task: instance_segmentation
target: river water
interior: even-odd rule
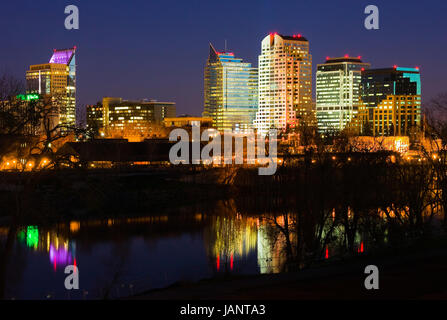
[[[139,293],[149,289],[162,288],[180,281],[195,281],[206,278],[217,277],[229,274],[252,274],[281,272],[284,258],[282,247],[283,241],[278,237],[270,234],[271,223],[260,216],[244,216],[235,212],[230,216],[226,207],[225,213],[219,215],[219,208],[216,213],[206,214],[193,210],[176,215],[153,215],[145,217],[125,218],[113,218],[83,221],[74,220],[49,226],[30,225],[19,227],[8,263],[5,290],[7,299],[95,299],[107,297],[114,298]],[[67,265],[76,265],[79,273],[79,290],[66,290],[64,284],[65,275],[64,270]],[[0,234],[5,240],[8,228],[2,228]]]

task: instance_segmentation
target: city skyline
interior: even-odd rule
[[[279,311],[295,315],[312,301],[342,300],[357,305],[357,301],[428,300],[446,299],[447,233],[447,63],[447,37],[446,0],[410,1],[368,0],[308,1],[276,0],[211,1],[83,0],[19,0],[5,1],[0,12],[3,34],[0,60],[0,300],[120,300],[147,300],[164,319],[195,318],[228,318],[286,319]]]
[[[413,5],[409,4],[404,7],[380,1],[376,2],[381,11],[381,25],[378,31],[367,31],[363,26],[364,4],[346,0],[344,10],[349,21],[338,25],[336,29],[332,27],[338,21],[332,17],[338,9],[333,4],[300,4],[301,12],[307,12],[298,21],[290,15],[284,7],[292,9],[300,5],[290,2],[274,3],[267,0],[257,7],[250,0],[240,5],[250,10],[246,12],[247,28],[238,28],[243,18],[239,13],[233,18],[237,26],[223,27],[220,23],[231,8],[226,6],[216,15],[216,21],[212,28],[201,29],[201,24],[210,19],[202,14],[215,7],[208,3],[203,10],[195,10],[200,2],[193,3],[190,7],[180,6],[173,9],[169,16],[173,26],[164,28],[163,13],[160,18],[152,15],[155,28],[151,28],[151,23],[144,23],[116,26],[104,20],[104,16],[117,17],[120,5],[101,6],[97,3],[74,3],[79,5],[81,13],[80,31],[68,31],[63,28],[63,14],[60,19],[42,19],[41,31],[50,36],[38,41],[34,39],[35,30],[28,27],[24,20],[31,14],[26,10],[18,12],[19,4],[6,4],[12,14],[2,17],[2,22],[18,26],[13,35],[7,30],[5,48],[0,54],[0,67],[22,80],[26,66],[47,59],[48,49],[78,46],[78,104],[82,106],[95,103],[105,96],[119,95],[131,99],[151,98],[163,101],[176,101],[180,113],[200,115],[203,109],[203,69],[206,61],[208,43],[212,42],[219,51],[227,40],[229,50],[235,52],[256,67],[260,41],[267,33],[295,34],[300,33],[310,40],[314,63],[312,74],[316,73],[316,65],[323,62],[326,56],[360,55],[375,68],[398,65],[421,68],[424,80],[423,102],[442,92],[442,70],[445,63],[440,56],[444,45],[440,40],[440,48],[434,48],[427,45],[433,38],[441,39],[446,36],[441,30],[445,22],[435,5],[422,12],[415,12]],[[49,2],[41,1],[39,8],[28,5],[35,15],[45,9],[52,15],[63,11],[63,4],[49,7]],[[136,7],[128,5],[122,14],[126,22],[141,16]],[[164,8],[163,4],[150,4],[139,3],[151,13]],[[429,24],[421,25],[416,17],[421,15],[420,20],[429,13],[431,18]],[[27,42],[20,41],[22,34],[28,34]],[[391,17],[397,9],[401,13],[398,18]],[[92,18],[102,10],[102,14],[97,21]],[[315,79],[312,79],[313,97],[315,97]],[[404,26],[410,30],[400,28],[401,23],[411,21]],[[285,19],[278,19],[280,13],[286,13]],[[188,58],[188,64],[181,64],[182,58]],[[255,18],[263,20],[261,27]],[[149,41],[137,41],[136,36]],[[183,50],[173,50],[174,46],[179,46]],[[167,41],[175,35],[175,42]],[[182,24],[181,32],[175,29]],[[112,63],[115,68],[107,69]]]

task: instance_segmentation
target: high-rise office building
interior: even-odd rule
[[[176,116],[176,105],[172,102],[161,102],[153,100],[133,101],[126,101],[119,98],[110,98],[108,97],[103,99],[103,114],[105,134],[108,136],[114,136],[128,138],[143,138],[149,136],[155,132],[157,125],[161,127],[165,118],[171,118]]]
[[[86,110],[86,116],[87,128],[94,131],[95,133],[100,135],[104,135],[104,126],[103,107],[100,102],[95,105],[87,105]]]
[[[54,125],[62,125],[65,129],[72,128],[76,125],[76,46],[72,48],[59,50],[55,49],[49,63],[35,65],[31,65],[26,74],[27,88],[27,93],[37,93],[43,96],[51,97],[53,105],[57,111],[53,116]]]
[[[411,129],[420,127],[421,123],[421,81],[419,68],[405,68],[394,66],[393,68],[379,69],[372,69],[363,71],[361,80],[359,112],[357,122],[360,133],[368,135],[379,136],[400,136],[409,135]]]
[[[341,131],[347,126],[358,113],[360,84],[362,70],[370,69],[370,64],[362,62],[360,57],[352,57],[347,56],[338,58],[327,58],[325,64],[318,64],[316,75],[316,114],[318,125],[318,129],[320,133],[325,133]]]
[[[257,85],[258,77],[257,68],[252,67],[251,63],[243,62],[243,60],[235,57],[234,53],[230,52],[217,52],[210,43],[210,50],[209,55],[205,69],[204,84],[204,108],[203,117],[213,118],[213,127],[220,131],[226,130],[230,130],[234,132],[243,132],[252,127],[257,108]]]
[[[262,50],[259,59],[259,76],[258,87],[259,93],[258,110],[254,124],[260,134],[265,134],[271,128],[275,128],[284,130],[289,126],[297,125],[297,121],[310,122],[314,122],[314,111],[312,107],[312,57],[309,51],[309,41],[301,35],[285,36],[275,33],[267,36],[262,40]]]

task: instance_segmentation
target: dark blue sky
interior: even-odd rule
[[[94,104],[104,96],[118,96],[129,99],[149,98],[177,102],[177,114],[186,113],[199,115],[203,108],[203,69],[208,55],[208,42],[212,42],[218,50],[224,48],[224,40],[228,40],[228,49],[234,51],[236,55],[256,65],[262,38],[270,32],[285,34],[301,34],[309,39],[315,72],[316,64],[323,62],[326,56],[359,55],[373,67],[406,66],[421,68],[423,97],[426,100],[441,92],[447,92],[447,0],[370,0],[366,1],[360,0],[227,0],[223,1],[191,0],[164,1],[158,0],[66,0],[2,0],[0,15],[1,44],[0,49],[0,71],[6,71],[24,79],[26,68],[31,64],[44,63],[49,60],[53,48],[78,47],[78,104]],[[369,4],[376,4],[380,10],[380,30],[370,32],[364,28],[364,8]],[[78,5],[80,12],[80,30],[67,31],[64,27],[64,7],[70,4]]]

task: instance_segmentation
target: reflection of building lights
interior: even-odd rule
[[[219,272],[220,266],[220,259],[219,255],[217,255],[216,262],[216,267]]]
[[[37,249],[39,238],[39,234],[38,227],[36,226],[29,226],[27,227],[26,236],[26,243],[28,247],[32,247],[35,249]]]
[[[359,253],[363,253],[364,251],[364,245],[363,241],[362,241],[359,248]]]
[[[57,265],[61,265],[65,267],[66,266],[72,264],[73,259],[71,254],[68,249],[68,246],[61,246],[61,247],[57,249],[51,243],[49,254],[50,260],[56,270]]]
[[[70,224],[70,231],[74,233],[75,232],[79,231],[80,227],[80,222],[76,221],[71,221]]]
[[[234,269],[234,264],[240,259],[247,256],[256,249],[257,239],[257,227],[258,219],[252,218],[245,218],[236,213],[236,217],[229,218],[227,217],[217,217],[213,222],[211,229],[213,238],[211,242],[211,253],[215,260],[217,272],[224,266],[226,271],[228,264],[230,270]]]

